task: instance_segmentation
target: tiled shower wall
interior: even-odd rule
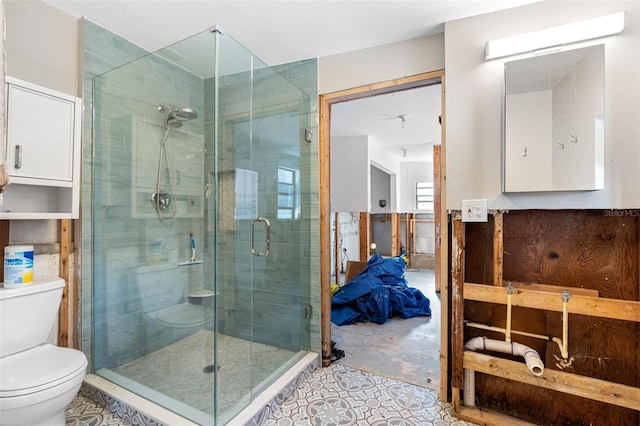
[[[118,298],[134,285],[129,274],[117,274],[100,259],[108,259],[121,267],[122,271],[143,259],[147,249],[139,244],[156,231],[163,232],[165,244],[175,239],[179,247],[186,234],[196,226],[195,221],[189,221],[167,235],[161,225],[147,225],[143,230],[137,229],[130,219],[130,183],[122,181],[115,186],[121,190],[98,195],[109,202],[92,210],[93,197],[99,194],[92,194],[92,179],[97,167],[106,166],[127,155],[126,147],[120,152],[114,147],[110,152],[111,159],[94,158],[95,152],[92,140],[92,107],[93,103],[92,78],[146,54],[142,49],[90,21],[83,20],[84,76],[83,178],[82,187],[82,347],[93,367],[93,306],[118,305]],[[313,307],[311,326],[311,350],[320,351],[319,244],[314,244],[308,253],[295,252],[295,233],[303,229],[313,241],[319,242],[319,189],[317,94],[317,60],[311,60],[277,67],[277,71],[295,83],[309,94],[310,114],[305,119],[314,135],[314,141],[307,147],[308,155],[304,155],[301,169],[304,173],[302,194],[303,218],[297,225],[298,230],[288,230],[286,235],[292,243],[289,253],[293,253],[296,262],[304,262],[303,276],[287,277],[297,285],[306,280],[311,286],[311,303]],[[179,94],[166,94],[166,86],[157,89],[149,88],[151,93],[160,91],[162,98],[157,101],[184,106],[191,106],[204,112],[208,129],[212,113],[212,105],[204,106],[202,98],[181,99]],[[128,307],[134,315],[125,315],[120,323],[109,322],[109,326],[116,334],[122,332],[122,341],[138,337],[127,333],[139,318],[134,305],[129,300]],[[110,228],[109,236],[92,254],[93,234],[93,218],[98,222],[105,219],[118,222],[117,228]],[[120,123],[112,122],[112,135],[116,141],[125,137],[135,124],[123,119]],[[287,326],[288,318],[271,318],[265,313],[259,313],[259,321],[271,330]],[[229,312],[236,310],[231,316],[240,315],[247,303],[237,299],[241,303],[225,311],[221,318],[221,327],[229,328]],[[260,299],[265,305],[283,303],[296,295],[290,291],[277,300]],[[130,164],[123,160],[119,176],[125,178],[131,175]],[[96,288],[108,289],[109,293],[93,295],[93,281],[94,269],[96,273]],[[124,351],[118,355],[121,361],[137,355]],[[277,339],[292,339],[290,332],[288,336],[272,336]],[[195,230],[198,234],[208,236],[203,228]],[[266,297],[273,296],[272,288],[265,292]],[[211,165],[211,159],[208,153],[204,160]],[[139,106],[123,105],[137,110]],[[148,100],[147,104],[153,106],[155,101]],[[201,275],[195,277],[195,281],[202,280]],[[173,103],[166,99],[177,99]],[[101,313],[96,312],[98,321]]]
[[[277,212],[275,186],[278,165],[298,169],[301,174],[301,213],[298,219],[272,221],[271,228],[272,253],[267,257],[253,257],[250,248],[250,225],[246,223],[230,223],[228,228],[223,218],[218,239],[218,287],[220,294],[218,301],[218,322],[220,332],[230,335],[293,350],[310,347],[314,350],[319,351],[319,292],[312,292],[319,289],[318,233],[319,213],[317,185],[318,167],[317,142],[306,143],[302,136],[305,128],[312,130],[317,127],[316,61],[306,61],[275,69],[256,68],[251,75],[244,73],[222,76],[219,83],[219,164],[222,171],[231,171],[235,168],[248,168],[257,172],[259,201],[258,215],[275,216]],[[286,150],[273,148],[288,138],[299,151],[300,157],[288,156]],[[309,97],[295,87],[278,72],[295,77],[298,83],[307,83],[304,89],[313,91]],[[311,343],[307,340],[309,335],[308,322],[305,322],[305,308],[310,303],[315,306],[311,324],[312,332]],[[251,116],[253,122],[252,133],[243,132],[242,125]],[[308,241],[316,241],[310,251]],[[310,289],[308,282],[316,283]]]

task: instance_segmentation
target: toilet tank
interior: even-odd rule
[[[163,264],[150,265],[137,268],[136,273],[136,280],[143,312],[152,312],[183,302],[185,297],[185,291],[188,281],[187,267],[180,267],[176,264]]]
[[[39,345],[47,341],[58,313],[65,281],[60,278],[50,278],[46,279],[35,279],[31,284],[18,288],[0,288],[0,357],[4,357]]]

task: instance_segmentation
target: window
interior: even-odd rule
[[[434,182],[416,182],[416,209],[429,212],[434,212]]]
[[[277,199],[277,215],[278,219],[293,219],[297,218],[298,214],[297,183],[297,171],[295,170],[279,166],[278,171],[277,184],[278,188]]]

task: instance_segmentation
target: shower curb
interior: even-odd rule
[[[310,377],[312,372],[320,367],[320,360],[317,354],[309,353],[292,369],[297,371],[293,377],[285,381],[284,387],[280,378],[271,386],[281,386],[280,390],[274,397],[259,397],[255,400],[239,414],[226,424],[241,424],[247,426],[259,426],[264,425],[273,412],[277,412],[286,401],[296,390],[300,384]],[[145,412],[114,396],[101,388],[119,388],[106,380],[92,374],[87,376],[81,386],[79,394],[106,408],[113,414],[134,425],[145,426],[170,426],[178,424],[171,421],[163,422]],[[185,421],[196,425],[181,417],[181,426]],[[131,394],[133,398],[142,399],[135,394]],[[177,415],[167,411],[172,417]],[[97,384],[86,382],[91,381]],[[102,382],[106,383],[104,387]],[[124,390],[125,394],[129,392]]]
[[[232,419],[228,424],[241,424],[244,426],[263,426],[271,416],[272,413],[279,411],[280,407],[290,398],[303,381],[309,378],[314,371],[320,368],[320,359],[318,355],[314,353],[308,353],[294,368],[299,370],[281,389],[275,396],[267,400],[267,402],[259,401],[260,397],[254,401],[241,413]],[[255,407],[259,404],[263,405],[257,412],[246,421],[242,422],[238,422],[243,414]],[[273,386],[278,386],[278,381],[276,381]]]

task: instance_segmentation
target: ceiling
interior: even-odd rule
[[[379,0],[322,1],[304,0],[273,1],[211,0],[205,1],[173,0],[43,0],[48,4],[76,17],[83,16],[150,51],[155,51],[215,26],[223,30],[267,64],[274,65],[305,59],[322,57],[411,39],[443,32],[445,22],[535,2],[540,0],[417,0],[411,1]],[[388,145],[391,152],[400,153],[406,148],[406,159],[424,159],[431,156],[428,146],[440,140],[440,128],[435,121],[440,113],[439,85],[437,99],[430,94],[419,89],[344,103],[335,107],[332,116],[332,136],[369,135],[381,145]],[[408,115],[404,129],[398,115]],[[419,151],[419,144],[427,151]]]
[[[431,161],[434,144],[439,144],[441,139],[441,128],[439,122],[441,111],[441,84],[429,86],[387,94],[374,96],[332,105],[331,132],[333,143],[340,143],[339,137],[368,135],[371,142],[387,147],[390,155],[408,161]]]

